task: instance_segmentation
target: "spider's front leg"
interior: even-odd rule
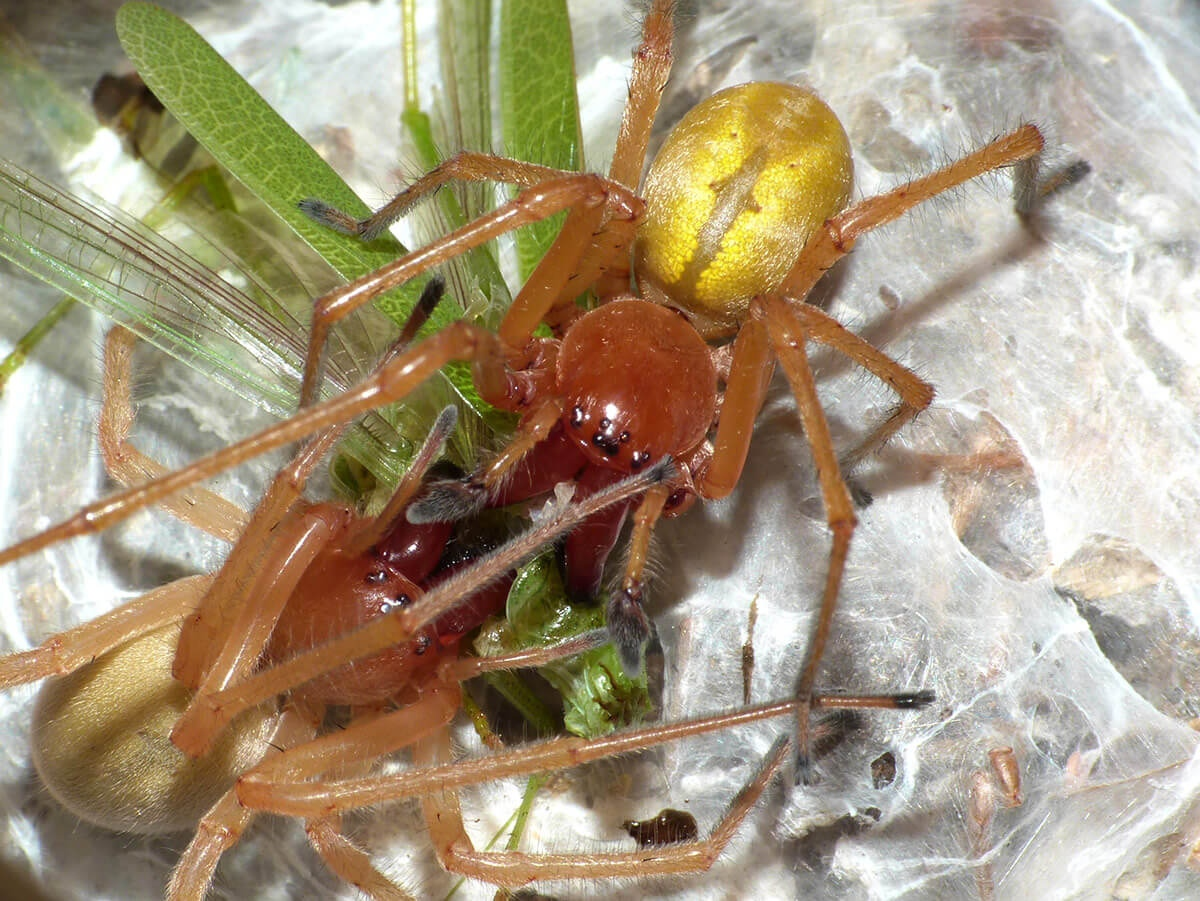
[[[594,238],[606,216],[615,221],[637,220],[644,205],[629,191],[599,175],[559,175],[528,188],[511,201],[429,244],[320,298],[315,302],[301,393],[302,408],[315,402],[323,368],[326,340],[331,327],[358,308],[428,270],[519,227],[541,221],[567,209],[569,214],[557,239],[514,300],[497,334],[504,347],[520,350],[549,311],[557,304],[568,282],[585,263]],[[493,402],[500,385],[485,383],[477,385],[486,400]],[[591,261],[592,268],[602,261]]]

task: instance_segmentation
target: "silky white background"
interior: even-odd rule
[[[777,784],[711,875],[628,888],[629,896],[969,897],[976,890],[965,822],[970,780],[995,746],[1012,746],[1021,765],[1025,805],[996,813],[989,859],[998,897],[1195,897],[1200,880],[1184,863],[1197,838],[1194,680],[1200,557],[1190,526],[1200,520],[1197,422],[1200,222],[1197,12],[1188,4],[712,3],[684,11],[670,111],[724,84],[769,77],[812,84],[841,116],[855,147],[859,196],[893,185],[1029,119],[1046,128],[1051,168],[1082,157],[1093,173],[1049,202],[1035,240],[1013,218],[1003,177],[970,186],[863,241],[827,291],[829,310],[938,386],[936,405],[861,475],[875,502],[862,512],[822,685],[850,690],[935,689],[939,702],[922,714],[873,714],[819,765],[820,786],[788,794]],[[783,390],[770,401],[737,494],[662,527],[653,607],[668,657],[666,717],[708,712],[740,702],[748,605],[756,599],[754,700],[786,697],[795,678],[829,543],[808,453]],[[190,18],[310,140],[332,125],[350,128],[354,152],[346,172],[371,204],[398,184],[398,13],[392,5],[226,4],[198,10]],[[0,542],[62,515],[103,490],[93,442],[101,324],[76,313],[0,398]],[[619,841],[622,818],[651,814],[668,801],[710,825],[784,724],[777,723],[578,773],[539,804],[524,847],[598,849]],[[0,697],[0,854],[32,863],[51,897],[155,897],[184,838],[116,837],[78,823],[42,795],[31,772],[26,734],[32,690]],[[76,543],[0,572],[0,640],[21,648],[160,579],[212,566],[219,551],[159,517],[146,515],[106,540]],[[611,149],[637,13],[574,7],[588,165],[602,168]],[[324,872],[293,822],[265,823],[220,868],[217,897],[352,895]],[[251,428],[232,405],[147,355],[143,380],[146,425],[182,446],[161,453],[182,458]],[[116,64],[105,11],[48,3],[11,20],[68,83],[83,86]],[[422,897],[449,890],[410,807],[395,804],[354,822],[383,865]],[[891,401],[870,379],[818,354],[822,393],[838,439],[846,443]],[[7,348],[52,300],[3,271],[0,348]],[[468,802],[469,828],[484,842],[515,808],[518,788],[506,785]],[[899,769],[890,788],[871,786],[870,762],[890,749]],[[229,493],[249,504],[261,469],[230,480]],[[560,896],[611,895],[611,884],[550,886]],[[981,469],[969,456],[991,452],[1019,464]],[[28,145],[3,148],[21,162]]]

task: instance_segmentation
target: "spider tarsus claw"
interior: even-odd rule
[[[1039,186],[1039,199],[1044,200],[1081,181],[1093,170],[1090,163],[1082,159],[1075,159],[1052,171],[1042,180]]]
[[[317,223],[340,233],[352,236],[357,234],[357,221],[348,218],[340,211],[328,204],[315,198],[309,198],[299,202],[298,207],[300,211]]]
[[[1061,180],[1064,187],[1078,182],[1091,173],[1092,169],[1091,164],[1087,160],[1077,159],[1068,164],[1062,171]]]
[[[317,221],[323,221],[331,207],[327,204],[315,198],[307,198],[298,202],[297,206],[300,211],[311,218]]]
[[[936,695],[934,691],[930,690],[924,690],[916,692],[896,695],[894,699],[896,709],[921,709],[933,703],[936,699]]]
[[[443,443],[456,427],[459,417],[459,411],[455,405],[449,404],[440,411],[430,431],[430,436],[426,441],[436,441]]]
[[[644,650],[652,634],[652,628],[642,605],[640,588],[622,588],[612,594],[607,609],[607,628],[626,674],[635,679],[641,672]]]
[[[813,767],[810,755],[805,751],[800,751],[796,753],[795,764],[795,779],[794,784],[798,786],[812,787],[818,783],[819,779]]]
[[[407,509],[406,518],[410,524],[423,524],[437,522],[454,522],[473,516],[482,510],[488,501],[488,492],[484,486],[471,480],[444,480],[431,483],[423,495],[415,500]]]
[[[438,274],[429,279],[422,292],[410,316],[411,319],[420,315],[422,324],[431,315],[445,295],[446,283],[444,278]]]

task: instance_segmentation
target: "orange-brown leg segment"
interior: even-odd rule
[[[788,296],[803,298],[807,296],[820,277],[851,249],[862,234],[894,220],[920,203],[988,172],[1007,167],[1015,167],[1018,212],[1027,212],[1028,198],[1036,196],[1036,158],[1043,148],[1044,140],[1036,126],[1028,124],[929,175],[854,205],[826,222],[810,238],[783,284],[780,292]]]
[[[849,492],[842,474],[824,413],[819,401],[805,346],[808,339],[823,343],[843,353],[896,390],[901,399],[900,407],[849,456],[854,463],[883,443],[932,401],[933,390],[931,386],[814,307],[801,304],[790,305],[780,297],[757,298],[752,309],[766,324],[774,351],[793,389],[819,477],[828,521],[833,535],[828,572],[815,625],[797,687],[798,700],[801,705],[797,741],[798,778],[807,782],[809,775],[808,715],[805,706],[814,688],[817,671],[828,639],[850,543],[856,520]]]
[[[559,281],[550,281],[540,265],[521,294],[551,296],[519,304],[515,300],[504,323],[507,328],[512,319],[519,340],[530,334],[559,294],[596,226],[588,218],[593,213],[597,225],[607,204],[615,218],[634,218],[641,214],[642,203],[635,195],[599,176],[582,174],[556,177],[526,190],[507,203],[418,250],[321,297],[315,302],[301,393],[302,408],[314,403],[321,380],[327,335],[331,327],[354,310],[433,267],[512,230],[542,220],[568,208],[581,214],[584,224],[571,228],[571,215],[543,264],[562,269]],[[563,252],[563,239],[580,245],[573,255]],[[520,348],[524,340],[511,342]],[[501,339],[509,335],[502,327]]]
[[[788,305],[788,309],[811,339],[835,349],[874,375],[893,389],[899,397],[899,405],[854,449],[841,457],[840,463],[844,472],[850,472],[868,456],[880,448],[902,428],[932,403],[935,392],[933,386],[819,309],[810,305],[794,303]]]
[[[559,398],[549,398],[540,402],[522,422],[516,433],[509,442],[484,469],[480,477],[481,484],[489,493],[497,491],[516,466],[536,445],[544,441],[563,415],[563,401]]]
[[[778,741],[750,782],[739,793],[707,839],[627,852],[593,853],[525,853],[514,851],[478,851],[465,831],[458,794],[453,790],[428,795],[422,799],[422,806],[439,861],[445,870],[513,890],[534,881],[662,876],[707,871],[720,856],[785,759],[788,747],[787,741]],[[449,758],[449,741],[444,737],[418,746],[415,758],[417,763],[426,765]]]
[[[37,647],[30,650],[0,657],[0,690],[49,677],[70,673],[127,641],[178,620],[193,610],[212,583],[213,575],[199,575],[184,578],[149,592],[97,618],[53,636]]]
[[[379,759],[441,730],[450,722],[460,705],[460,688],[456,685],[435,684],[415,703],[376,717],[352,722],[344,729],[326,734],[283,751],[264,760],[239,778],[237,792],[240,801],[248,807],[271,809],[269,802],[273,785],[278,782],[301,782],[315,776]],[[306,820],[341,813],[331,799],[326,809],[306,814]]]
[[[517,777],[569,768],[602,759],[643,750],[691,736],[703,735],[783,716],[794,716],[802,704],[793,699],[685,721],[627,730],[591,740],[574,737],[559,737],[463,760],[416,767],[404,772],[374,775],[359,779],[291,779],[281,774],[268,780],[255,773],[242,778],[238,796],[249,806],[282,815],[310,818],[340,813],[393,800],[429,795],[505,778]],[[933,695],[927,692],[871,696],[815,695],[810,699],[812,708],[879,709],[917,709],[932,703]]]
[[[475,369],[504,371],[503,358],[493,334],[465,322],[455,322],[439,333],[404,352],[349,391],[313,406],[291,419],[276,424],[179,469],[90,504],[65,521],[0,551],[0,566],[69,538],[94,534],[179,491],[273,449],[295,442],[329,427],[339,425],[386,404],[401,400],[450,360],[470,361]]]
[[[374,867],[368,854],[353,844],[342,832],[341,817],[330,817],[305,822],[305,831],[311,845],[329,868],[345,882],[354,886],[365,895],[378,901],[415,901],[414,896],[398,886]]]
[[[765,399],[767,388],[774,370],[774,357],[766,327],[761,321],[751,319],[743,324],[735,341],[715,439],[712,459],[697,481],[697,492],[706,499],[720,499],[729,495],[738,481],[744,467],[754,427]]]
[[[663,92],[671,71],[672,58],[674,0],[655,0],[644,21],[641,44],[635,50],[626,103],[614,151],[609,178],[636,191],[640,182],[650,136]]]
[[[127,441],[135,416],[130,396],[132,352],[137,340],[133,332],[116,325],[106,336],[104,358],[104,392],[99,424],[99,442],[106,470],[115,481],[127,488],[168,472],[161,464],[146,455]],[[236,505],[205,489],[195,488],[165,500],[162,505],[177,518],[218,538],[232,542],[240,535],[249,515]]]
[[[643,575],[648,556],[651,537],[672,489],[670,485],[659,485],[646,492],[634,515],[629,555],[621,585],[613,593],[608,602],[606,613],[607,627],[626,673],[635,678],[641,670],[643,651],[652,634],[652,628],[643,606]]]
[[[237,798],[235,788],[231,787],[206,813],[172,873],[166,895],[168,901],[200,900],[205,896],[221,856],[236,844],[257,813],[241,805]],[[289,703],[280,713],[267,746],[272,749],[288,748],[309,741],[315,733],[324,712]]]
[[[214,805],[202,819],[191,841],[172,872],[166,893],[167,901],[198,901],[206,895],[217,865],[223,853],[236,844],[257,813],[241,806],[231,788]]]
[[[407,214],[419,203],[447,184],[457,181],[489,181],[528,187],[550,179],[575,174],[540,165],[473,151],[462,151],[446,160],[411,184],[373,214],[363,219],[356,219],[316,199],[302,201],[299,208],[314,221],[347,235],[359,236],[368,242],[374,239],[386,228]]]
[[[829,635],[851,539],[857,521],[848,489],[841,473],[827,421],[820,403],[805,346],[808,337],[799,321],[791,314],[786,304],[776,298],[768,298],[754,305],[754,314],[763,316],[777,358],[792,388],[807,439],[812,450],[832,539],[828,569],[819,610],[797,686],[798,716],[797,747],[797,777],[807,784],[810,778],[810,703],[818,667]]]
[[[331,524],[320,516],[300,516],[281,523],[260,559],[248,592],[240,605],[229,618],[229,628],[224,642],[217,648],[210,649],[211,661],[187,709],[177,722],[172,732],[172,740],[186,752],[189,742],[182,736],[191,736],[193,727],[203,729],[206,722],[207,699],[220,690],[245,678],[257,663],[284,608],[300,580],[317,555],[329,544],[334,534]]]
[[[505,348],[524,349],[537,327],[555,307],[564,302],[563,294],[568,282],[586,279],[583,283],[587,287],[608,261],[588,258],[588,252],[602,224],[621,222],[631,223],[640,218],[644,210],[644,202],[633,193],[610,181],[594,175],[585,183],[581,181],[571,212],[550,249],[546,253],[515,298],[498,329],[498,335]],[[627,244],[609,250],[618,256],[627,251]]]
[[[285,521],[301,497],[308,476],[337,439],[337,430],[328,430],[301,449],[291,463],[277,474],[251,517],[250,522],[231,551],[199,609],[185,624],[173,668],[174,677],[191,688],[198,688],[206,679],[224,683],[238,671],[248,672],[257,654],[251,643],[256,635],[264,643],[286,599],[274,595],[280,606],[269,618],[263,605],[268,585],[260,580],[274,578],[271,568],[306,552],[310,557],[329,536],[329,529],[320,522]],[[219,648],[233,649],[239,641],[244,651],[219,663]],[[239,617],[248,634],[243,635],[234,624]]]

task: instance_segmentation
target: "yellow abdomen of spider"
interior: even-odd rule
[[[854,172],[848,138],[833,111],[812,92],[789,84],[756,82],[723,90],[691,110],[672,131],[653,163],[643,191],[648,208],[636,242],[635,258],[639,281],[665,294],[675,305],[693,314],[700,323],[729,329],[741,322],[754,295],[777,290],[812,232],[847,204]]]

